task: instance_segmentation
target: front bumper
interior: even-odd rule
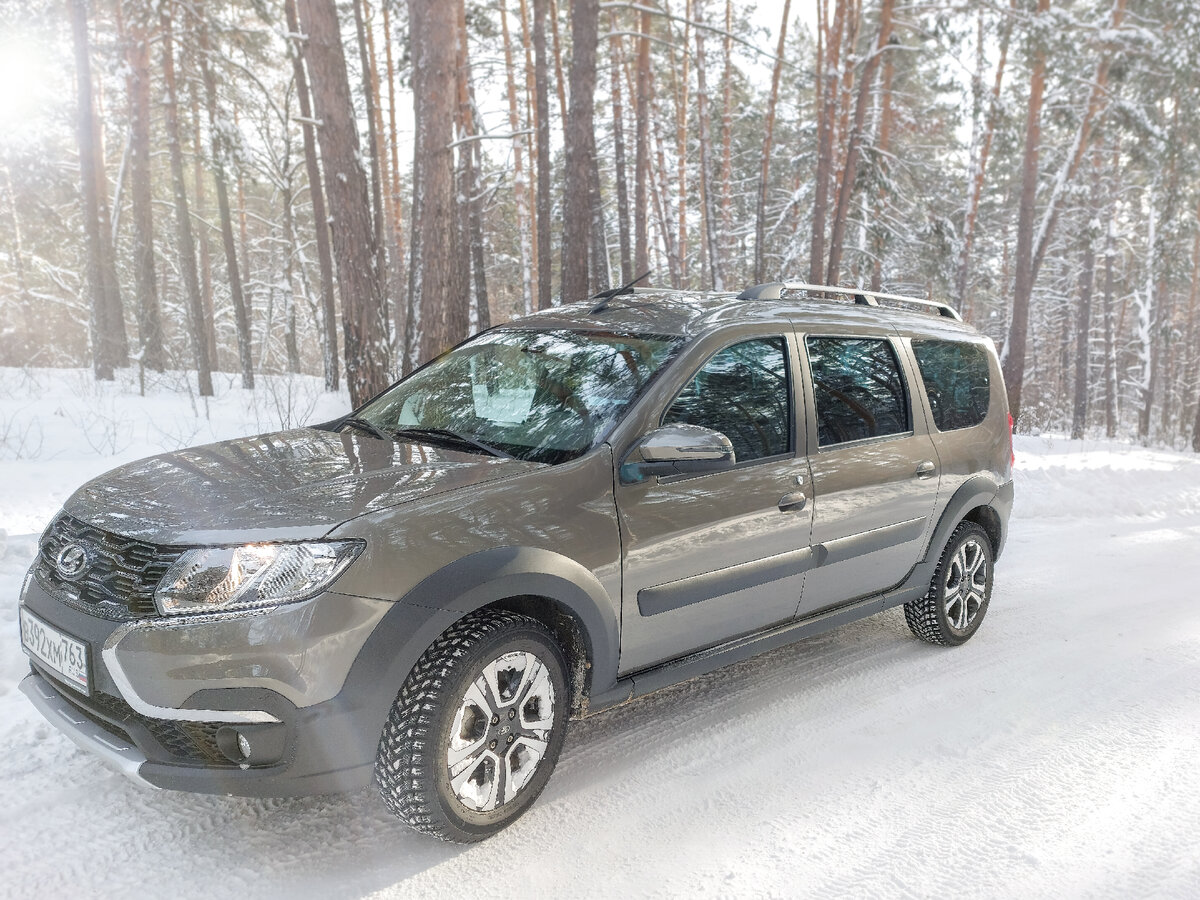
[[[140,775],[141,766],[147,762],[146,757],[128,737],[123,737],[83,713],[42,676],[36,672],[32,672],[19,683],[19,688],[47,720],[56,726],[76,745],[99,758],[104,764],[135,781],[149,785]]]
[[[121,773],[154,787],[251,796],[295,796],[357,789],[369,782],[379,730],[362,728],[364,703],[342,688],[366,638],[392,603],[328,593],[307,602],[244,616],[165,619],[114,622],[84,613],[55,600],[35,579],[28,579],[21,604],[54,627],[87,644],[90,663],[90,692],[87,696],[65,685],[35,659],[21,689],[45,717],[78,745]],[[242,759],[235,749],[239,732],[250,740],[251,757]]]

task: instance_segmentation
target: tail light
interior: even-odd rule
[[[1009,439],[1010,453],[1010,460],[1011,464],[1015,465],[1015,453],[1013,441],[1014,420],[1010,411],[1008,414]]]

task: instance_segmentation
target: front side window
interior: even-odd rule
[[[823,447],[858,440],[903,433],[910,430],[907,396],[895,353],[887,340],[870,338],[810,337],[806,341],[815,399],[819,444]]]
[[[362,409],[357,415],[385,432],[434,429],[474,439],[523,460],[555,464],[580,456],[605,437],[646,384],[682,344],[682,338],[569,330],[547,331],[496,330],[485,333],[428,364]]]
[[[663,416],[662,425],[680,423],[703,426],[723,433],[731,440],[738,463],[790,452],[792,428],[786,344],[782,337],[749,340],[723,349],[710,358],[679,394]]]
[[[983,422],[987,415],[990,399],[990,388],[987,354],[983,347],[977,344],[935,340],[914,340],[912,345],[926,390],[936,427],[942,432],[975,426]]]

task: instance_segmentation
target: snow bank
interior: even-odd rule
[[[239,375],[214,372],[214,398],[196,397],[194,373],[146,373],[145,386],[139,385],[136,369],[119,370],[114,382],[95,382],[90,371],[0,368],[0,486],[0,531],[16,534],[39,533],[64,500],[81,483],[117,465],[155,453],[329,419],[350,410],[347,393],[325,393],[321,378],[298,375],[256,375],[256,390],[241,389]]]
[[[1017,437],[1015,441],[1016,513],[1023,518],[1094,517],[1138,517],[1200,512],[1200,456],[1150,449],[1114,441],[1092,440],[1072,441],[1063,436]]]

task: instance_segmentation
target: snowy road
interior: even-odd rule
[[[392,822],[369,792],[343,798],[261,801],[146,792],[109,773],[46,725],[14,687],[26,668],[18,645],[14,599],[34,549],[33,536],[9,536],[0,566],[0,782],[0,893],[18,897],[130,896],[235,897],[629,896],[1200,897],[1200,459],[1109,444],[1023,439],[1018,446],[1018,505],[990,611],[980,634],[960,649],[940,650],[914,640],[896,610],[574,725],[558,770],[540,801],[516,826],[485,844],[464,848],[433,843]]]

